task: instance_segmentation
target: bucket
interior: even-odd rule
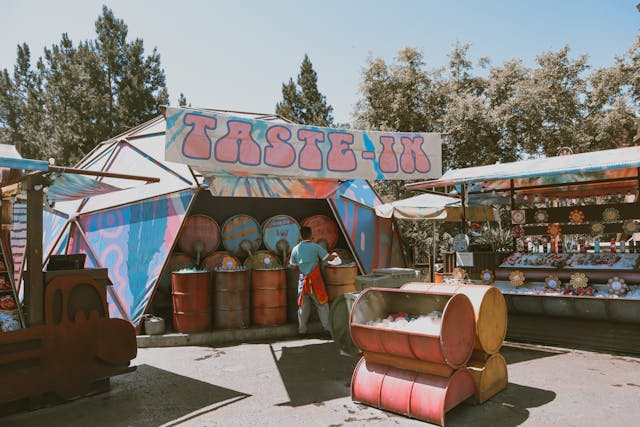
[[[287,317],[287,309],[286,274],[284,268],[275,268],[271,269],[256,269],[252,270],[251,283],[251,312],[254,325],[266,326],[279,325],[286,323]]]
[[[219,329],[230,329],[245,328],[250,325],[250,276],[248,270],[229,270],[219,269],[213,271],[213,320],[214,328]]]
[[[451,273],[436,273],[438,272],[434,273],[434,282],[436,283],[440,283],[445,281],[445,280],[453,277],[453,274]]]
[[[186,219],[182,230],[178,239],[178,245],[183,252],[195,257],[199,254],[201,258],[216,250],[220,244],[221,234],[220,228],[216,221],[210,217],[205,215],[191,215]]]
[[[353,357],[357,357],[361,354],[360,350],[355,345],[351,337],[349,325],[350,313],[351,308],[360,292],[349,292],[343,294],[335,299],[330,306],[329,321],[329,325],[332,338],[338,345],[342,353],[346,354]]]
[[[384,288],[369,288],[361,292],[352,307],[350,317],[350,332],[355,345],[361,350],[419,360],[435,364],[447,365],[454,370],[465,364],[471,355],[475,339],[475,321],[473,309],[468,297],[463,294],[442,293]],[[382,325],[371,325],[372,322],[400,312],[415,316],[426,316],[420,323],[420,329],[416,330],[393,329]],[[432,312],[439,312],[438,316],[431,320]]]
[[[414,290],[419,290],[427,292],[434,291],[467,295],[473,307],[476,325],[476,341],[473,347],[488,354],[497,353],[502,345],[507,332],[507,307],[503,294],[496,288],[491,286],[475,285],[437,284],[419,283],[416,282],[403,285],[401,289]]]
[[[349,292],[356,292],[356,286],[355,286],[358,269],[356,265],[344,265],[334,266],[326,265],[323,274],[326,289],[329,301],[332,301],[343,294]]]
[[[467,368],[461,368],[448,377],[443,377],[394,367],[369,361],[362,357],[354,370],[351,383],[351,394],[353,400],[381,409],[432,423],[445,425],[445,414],[450,410],[474,394],[474,381]]]
[[[210,273],[206,271],[202,272],[194,272],[172,273],[172,295],[174,312],[173,313],[173,327],[177,332],[188,333],[203,332],[211,329],[211,286]]]

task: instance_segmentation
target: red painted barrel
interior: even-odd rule
[[[329,301],[332,301],[345,293],[355,292],[356,290],[355,284],[358,273],[358,267],[354,264],[352,265],[343,265],[335,266],[327,265],[324,269],[323,276]]]
[[[173,253],[167,262],[167,266],[164,273],[159,281],[158,287],[164,292],[170,293],[171,289],[171,273],[182,269],[195,267],[195,260],[189,256],[179,253]]]
[[[217,249],[220,243],[221,237],[221,233],[220,228],[216,221],[205,215],[192,215],[186,219],[182,230],[178,239],[178,245],[183,252],[195,257],[198,251],[197,244],[201,244],[200,257],[203,257]]]
[[[186,333],[204,332],[211,328],[211,277],[209,272],[205,271],[203,272],[194,272],[172,273],[173,324],[174,329],[179,332]]]
[[[453,408],[474,394],[475,387],[473,378],[467,368],[461,368],[448,377],[439,376],[402,369],[368,361],[361,358],[354,371],[351,383],[351,394],[353,400],[375,407],[432,423],[444,425],[446,412]]]
[[[252,274],[251,287],[252,291],[251,296],[252,318],[254,324],[263,326],[278,325],[286,323],[287,317],[287,310],[286,273],[284,268],[277,268],[273,269],[256,269],[252,270]]]
[[[311,228],[312,232],[312,241],[324,246],[328,250],[334,248],[338,241],[339,235],[339,230],[335,221],[331,218],[325,215],[315,215],[310,217],[303,219],[300,224]]]
[[[209,271],[212,271],[216,269],[232,269],[240,267],[242,264],[238,259],[229,252],[225,251],[216,251],[210,255],[205,258],[202,263],[202,268]]]
[[[472,354],[475,338],[475,321],[473,307],[467,296],[463,294],[413,291],[409,290],[384,288],[369,288],[361,292],[351,309],[350,324],[350,331],[355,345],[362,350],[392,355],[445,365],[455,369],[464,365]],[[421,316],[438,313],[437,319],[419,331],[407,331],[368,325],[367,323],[401,312],[406,313],[412,316]]]
[[[213,271],[213,321],[215,329],[230,329],[245,328],[250,325],[250,272],[244,269],[240,270],[228,270],[219,269]]]

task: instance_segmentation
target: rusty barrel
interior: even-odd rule
[[[323,275],[326,289],[329,301],[332,301],[343,294],[349,292],[355,292],[356,290],[355,284],[358,273],[357,265],[353,264],[351,265],[345,265],[333,266],[329,265],[325,266]]]
[[[251,298],[252,318],[255,325],[265,326],[280,325],[286,323],[287,317],[287,310],[286,273],[284,268],[272,268],[270,269],[254,269],[251,273]]]
[[[172,281],[173,317],[173,327],[178,332],[187,333],[204,332],[211,328],[211,277],[209,271],[195,271],[191,272],[178,272],[172,273]]]
[[[401,289],[422,291],[429,292],[434,291],[467,295],[473,307],[476,325],[476,340],[474,348],[491,355],[498,352],[505,338],[507,330],[507,307],[503,294],[496,288],[491,286],[451,284],[434,284],[413,282],[403,285]]]
[[[355,345],[363,351],[398,356],[404,358],[415,359],[432,364],[445,365],[453,369],[461,367],[467,362],[473,350],[475,335],[475,322],[473,308],[467,296],[463,294],[444,293],[385,288],[369,288],[362,291],[352,307],[350,317],[350,332]],[[404,313],[412,317],[421,317],[413,325],[412,329],[395,329],[377,323],[378,319],[384,319],[397,313]]]
[[[230,329],[245,328],[250,325],[250,272],[245,269],[231,270],[217,269],[213,271],[213,321],[215,329]]]
[[[300,273],[298,269],[290,268],[286,268],[286,293],[287,315],[287,323],[298,323],[298,304],[297,300],[298,296],[298,286]]]
[[[213,271],[216,269],[225,269],[229,270],[238,268],[242,265],[240,261],[234,256],[230,252],[224,251],[217,251],[204,258],[202,262],[202,268],[209,271]]]
[[[468,363],[468,368],[475,382],[475,403],[480,404],[484,402],[507,387],[508,381],[507,363],[503,356],[499,353],[491,354],[486,360],[475,360],[472,358]]]
[[[474,394],[474,381],[469,371],[465,368],[458,369],[450,377],[445,377],[403,369],[369,361],[362,357],[354,370],[351,383],[351,394],[353,400],[378,408],[436,424],[444,425],[447,412]]]
[[[310,227],[312,231],[312,235],[313,241],[319,244],[329,250],[333,249],[337,243],[340,235],[338,226],[335,220],[325,215],[315,215],[306,218],[301,221],[300,225]]]
[[[180,253],[173,253],[168,260],[166,268],[164,273],[160,279],[158,285],[159,289],[168,294],[170,293],[172,285],[171,273],[182,269],[195,267],[195,259],[187,255]]]
[[[202,245],[200,256],[202,257],[216,250],[220,244],[221,236],[220,228],[216,221],[210,217],[205,215],[191,215],[186,219],[182,229],[178,238],[178,245],[183,252],[196,257],[198,250],[195,244],[197,242]]]

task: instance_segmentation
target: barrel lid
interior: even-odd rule
[[[282,267],[282,264],[279,258],[274,254],[268,251],[261,250],[256,252],[245,260],[244,265],[246,268],[253,269],[267,269],[277,267]]]
[[[262,242],[262,235],[260,225],[256,219],[248,215],[242,214],[238,214],[229,218],[223,223],[222,232],[222,239],[225,249],[237,256],[249,256],[257,251]]]
[[[178,245],[181,251],[192,256],[196,256],[199,251],[202,258],[217,249],[220,243],[220,237],[221,233],[218,223],[210,217],[205,215],[191,215],[186,219],[178,240]]]
[[[333,301],[330,306],[329,323],[330,331],[333,339],[344,353],[356,357],[361,353],[360,349],[354,344],[350,334],[350,309],[358,294],[356,291],[352,293],[346,293],[340,296]]]
[[[264,244],[269,250],[279,254],[284,253],[290,253],[292,248],[297,244],[300,239],[300,227],[297,221],[293,218],[287,215],[276,215],[266,220],[263,224],[262,228]]]
[[[306,226],[311,228],[312,232],[313,241],[322,245],[326,245],[326,249],[329,250],[333,249],[337,243],[339,236],[339,232],[337,224],[333,219],[325,215],[315,215],[301,220],[301,226]]]
[[[211,271],[218,268],[231,269],[236,268],[242,266],[240,260],[227,251],[217,251],[212,254],[208,256],[203,260],[202,264],[202,268]]]

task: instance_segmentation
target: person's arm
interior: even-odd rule
[[[325,262],[330,261],[334,259],[339,255],[335,252],[328,253],[322,246],[318,245],[318,253],[319,257],[321,260],[321,262]]]
[[[289,265],[287,265],[291,268],[298,269],[297,261],[295,255],[297,252],[294,247],[294,250],[290,253]]]

